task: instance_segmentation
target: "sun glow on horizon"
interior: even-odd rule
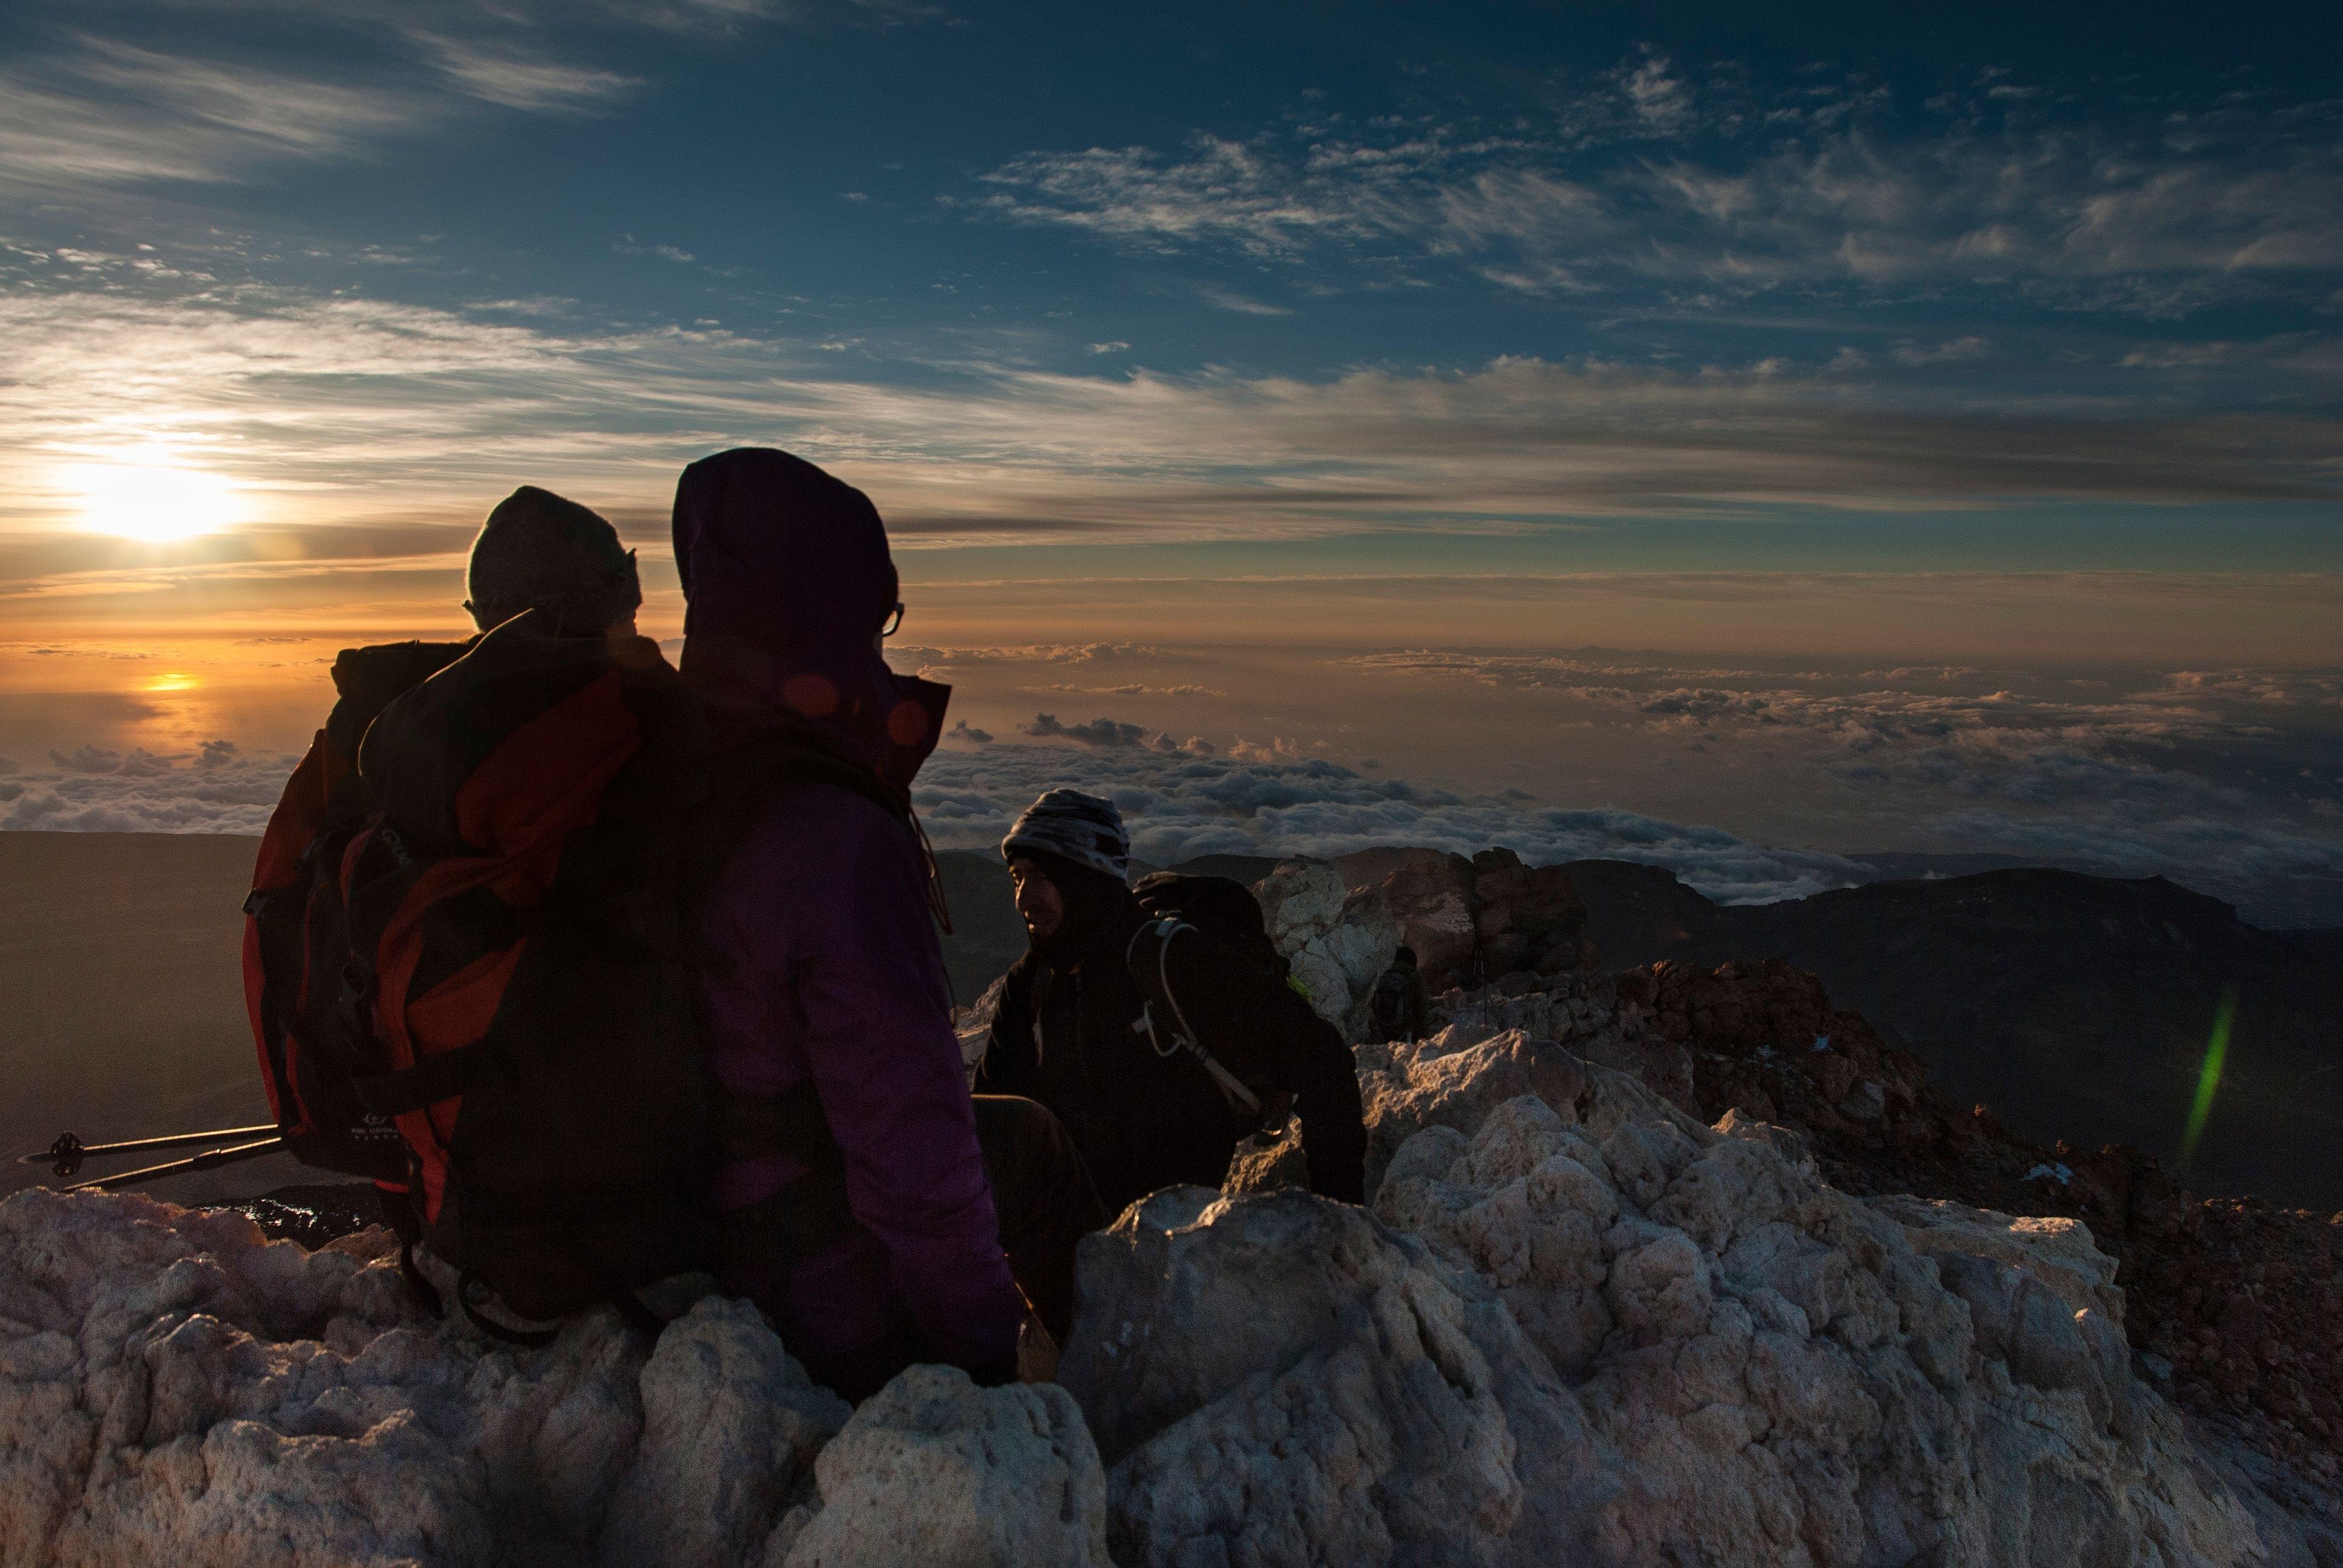
[[[226,530],[247,519],[247,508],[238,487],[222,476],[185,462],[167,451],[159,449],[111,461],[76,466],[63,475],[65,488],[78,500],[85,530],[152,543],[166,543]]]

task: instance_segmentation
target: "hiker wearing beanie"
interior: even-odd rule
[[[524,612],[536,611],[545,634],[568,636],[630,634],[642,598],[635,553],[623,546],[611,524],[589,508],[538,487],[523,486],[491,511],[474,546],[468,570],[466,608],[482,633]]]
[[[1114,804],[1076,789],[1049,791],[1019,819],[1003,842],[1031,948],[1008,971],[976,1083],[980,1091],[1031,1097],[1058,1113],[1111,1213],[1168,1184],[1221,1185],[1240,1139],[1297,1112],[1312,1191],[1350,1202],[1363,1201],[1364,1133],[1353,1058],[1340,1038],[1289,985],[1249,892],[1222,879],[1151,877],[1136,892],[1128,883],[1129,838]],[[1218,899],[1227,918],[1178,918],[1160,898],[1152,910],[1141,894]]]
[[[949,1362],[987,1382],[1012,1379],[1026,1305],[1062,1342],[1072,1311],[1074,1242],[1104,1218],[1057,1119],[1031,1101],[970,1096],[931,905],[931,867],[910,813],[908,787],[939,739],[950,689],[890,671],[880,641],[902,611],[884,528],[868,498],[812,465],[779,451],[740,448],[691,465],[675,497],[673,541],[688,608],[681,670],[718,732],[708,830],[727,847],[702,906],[703,1004],[717,1083],[715,1193],[725,1282],[762,1307],[814,1378],[859,1401],[912,1362]]]
[[[265,1087],[291,1152],[319,1168],[375,1180],[407,1259],[419,1244],[463,1277],[466,1311],[492,1293],[510,1313],[544,1319],[622,1298],[636,1285],[700,1266],[692,1238],[704,1228],[705,1186],[675,1151],[702,1147],[705,1094],[681,962],[677,878],[689,806],[706,771],[705,726],[679,674],[633,627],[640,597],[634,560],[609,523],[581,504],[525,486],[488,513],[467,574],[476,638],[344,649],[331,668],[338,699],[270,815],[246,906],[245,983]],[[411,1266],[405,1275],[427,1310],[446,1306]]]
[[[608,522],[589,508],[538,487],[522,486],[491,509],[474,545],[468,568],[465,607],[480,634],[534,610],[516,629],[540,635],[608,637],[616,652],[638,666],[659,659],[656,645],[635,638],[634,617],[641,600],[634,557]],[[309,773],[316,789],[337,795],[336,812],[355,811],[357,753],[367,729],[391,702],[452,663],[478,642],[469,637],[461,640],[402,642],[342,649],[330,669],[337,699],[312,749],[317,764]],[[328,809],[323,796],[309,808],[320,815]]]

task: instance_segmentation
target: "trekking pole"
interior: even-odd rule
[[[281,1135],[235,1147],[210,1151],[198,1155],[108,1177],[96,1178],[55,1189],[61,1192],[92,1190],[106,1191],[182,1172],[206,1170],[255,1159],[281,1149],[285,1144]]]
[[[54,1174],[61,1178],[74,1175],[86,1158],[205,1143],[220,1143],[240,1138],[247,1139],[277,1131],[272,1123],[259,1126],[222,1129],[85,1146],[74,1131],[62,1131],[47,1150],[17,1157],[20,1164],[51,1163]]]

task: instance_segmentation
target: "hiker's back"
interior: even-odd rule
[[[1376,980],[1370,995],[1369,1018],[1373,1039],[1380,1042],[1412,1038],[1412,990],[1409,974],[1395,967],[1385,970]]]
[[[523,616],[387,706],[367,730],[357,760],[363,816],[330,822],[284,890],[264,896],[255,926],[297,932],[297,967],[266,962],[257,1007],[266,1061],[299,1090],[287,1119],[322,1084],[397,1134],[351,1147],[370,1160],[393,1151],[429,1248],[527,1317],[554,1317],[704,1262],[705,1073],[680,913],[683,829],[706,759],[697,706],[651,644],[634,638],[545,638]],[[332,1166],[345,1151],[308,1127],[296,1151]]]

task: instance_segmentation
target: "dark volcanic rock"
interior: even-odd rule
[[[226,1205],[251,1217],[269,1240],[290,1239],[313,1251],[338,1238],[357,1233],[371,1226],[387,1223],[376,1188],[367,1181],[297,1185],[275,1189],[260,1197]]]
[[[1353,891],[1379,890],[1401,927],[1402,940],[1414,950],[1426,981],[1434,990],[1480,983],[1513,973],[1562,974],[1588,967],[1594,952],[1584,940],[1587,911],[1566,869],[1557,866],[1529,868],[1509,849],[1485,849],[1470,858],[1432,849],[1368,850],[1342,858],[1336,865]]]

